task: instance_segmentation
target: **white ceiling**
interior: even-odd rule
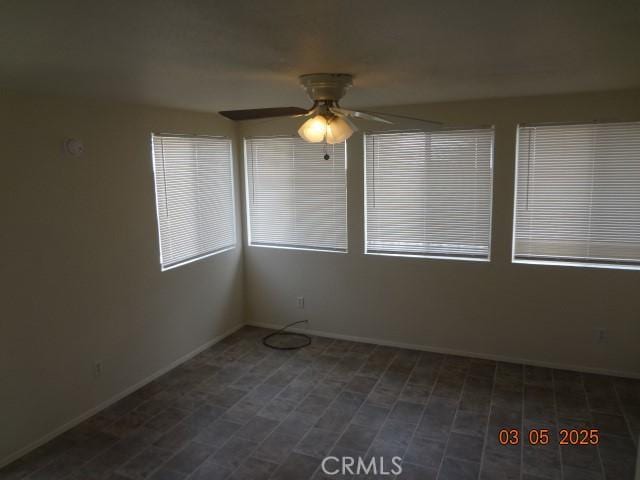
[[[342,72],[355,74],[355,85],[343,102],[345,106],[382,105],[457,99],[617,89],[640,86],[640,1],[636,0],[436,0],[316,0],[225,0],[173,1],[1,0],[0,5],[0,86],[13,89],[89,96],[208,111],[290,105],[305,106],[308,102],[296,79],[299,74],[317,72]]]

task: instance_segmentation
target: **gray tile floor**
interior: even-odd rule
[[[191,360],[0,471],[0,479],[57,480],[137,480],[223,480],[358,478],[393,478],[393,475],[324,475],[319,467],[322,458],[328,455],[368,459],[382,457],[390,471],[392,456],[403,457],[403,473],[395,478],[427,480],[498,479],[632,480],[640,425],[640,381],[407,350],[315,337],[312,346],[295,352],[275,351],[261,346],[260,338],[268,331],[247,326]],[[599,429],[599,446],[559,446],[559,429]],[[502,428],[517,429],[522,437],[518,445],[502,446],[497,439]],[[530,445],[527,432],[533,429],[548,429],[552,437],[547,445]]]

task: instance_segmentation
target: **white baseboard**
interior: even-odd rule
[[[287,329],[294,332],[306,333],[319,336],[337,339],[388,346],[392,347],[425,351],[453,355],[465,356],[475,358],[514,363],[550,368],[576,371],[581,372],[640,379],[640,372],[621,371],[597,368],[586,366],[575,365],[541,361],[533,359],[512,357],[487,353],[481,353],[438,347],[419,344],[404,343],[375,338],[348,335],[325,331],[305,328],[293,328]],[[271,329],[282,329],[284,325],[260,322],[248,322],[247,325]]]
[[[149,383],[164,374],[192,358],[203,351],[209,348],[237,330],[244,326],[244,324],[239,324],[234,326],[223,333],[217,336],[159,370],[101,403],[51,431],[37,440],[18,450],[10,454],[6,457],[0,460],[0,468],[7,465],[63,433],[78,425],[85,420],[96,414]]]

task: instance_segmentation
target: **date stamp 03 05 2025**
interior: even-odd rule
[[[558,431],[558,443],[561,445],[598,445],[599,441],[599,429],[562,429]],[[537,429],[535,428],[526,431],[526,439],[530,445],[546,445],[553,441],[551,433],[549,429],[541,428]],[[498,442],[502,445],[518,445],[522,440],[522,434],[519,429],[509,428],[504,428],[499,431],[498,438]]]

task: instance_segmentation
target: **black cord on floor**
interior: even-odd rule
[[[268,335],[263,338],[263,344],[268,347],[273,349],[282,350],[294,350],[298,349],[303,348],[311,344],[311,338],[307,335],[300,333],[284,331],[288,328],[294,325],[308,322],[308,320],[302,320],[291,323],[285,326],[279,330]],[[268,340],[276,335],[297,337],[301,338],[303,343],[299,345],[289,346],[281,346],[270,344],[269,345]]]

